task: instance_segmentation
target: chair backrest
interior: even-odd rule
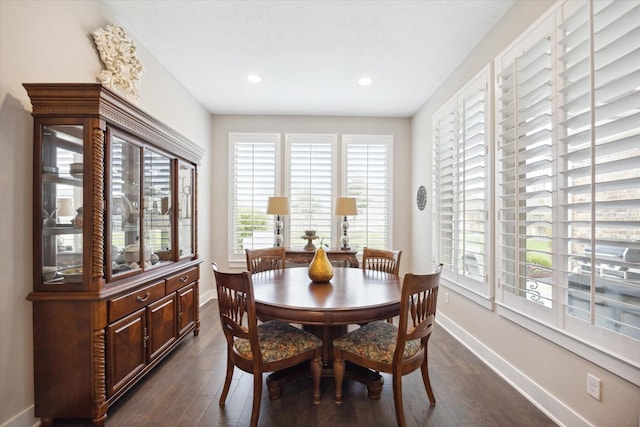
[[[440,276],[444,264],[439,264],[434,273],[419,275],[409,273],[405,275],[403,280],[397,343],[396,350],[394,356],[394,361],[402,361],[406,341],[421,339],[421,350],[425,349],[434,325],[437,303],[437,298]],[[411,325],[409,328],[409,319],[411,319]]]
[[[271,270],[284,269],[286,260],[285,247],[271,247],[273,248],[251,249],[245,249],[247,268],[251,273],[255,273],[263,271]]]
[[[402,252],[401,250],[382,250],[365,247],[363,250],[362,264],[362,268],[365,269],[380,271],[390,273],[395,275],[399,275],[400,260]]]
[[[252,353],[259,356],[260,354],[257,331],[257,321],[251,274],[246,271],[239,273],[227,273],[219,271],[214,262],[213,267],[216,285],[220,321],[230,352],[232,349],[235,338],[241,338],[248,339],[251,345]],[[260,361],[260,357],[256,357],[256,364]]]

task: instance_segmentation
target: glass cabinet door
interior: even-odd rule
[[[144,193],[144,221],[143,225],[145,264],[148,267],[172,260],[172,247],[173,232],[172,219],[173,204],[172,195],[172,178],[171,159],[159,153],[149,150],[145,150],[143,193]]]
[[[186,256],[194,254],[194,211],[195,203],[194,198],[195,178],[194,167],[181,162],[179,166],[178,181],[179,214],[178,221],[179,256]]]
[[[115,135],[111,141],[111,159],[110,163],[111,179],[110,198],[111,234],[111,261],[112,273],[116,274],[140,268],[141,264],[140,248],[139,244],[141,235],[140,217],[141,203],[141,147],[130,143]]]
[[[82,283],[83,221],[83,125],[44,125],[42,129],[42,247],[43,283]]]

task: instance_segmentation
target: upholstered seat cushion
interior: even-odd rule
[[[322,346],[322,341],[314,335],[286,323],[275,321],[268,321],[258,325],[258,335],[260,348],[264,362],[272,362],[292,357],[311,349],[317,348]],[[249,340],[245,339],[236,339],[234,345],[238,352],[249,358],[253,357],[250,345]]]
[[[334,347],[362,356],[374,361],[391,364],[392,363],[397,341],[398,329],[395,325],[386,322],[376,321],[365,325],[333,341]],[[406,343],[403,356],[405,359],[414,355],[419,350],[420,344],[420,340],[413,340]]]

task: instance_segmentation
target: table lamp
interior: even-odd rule
[[[73,205],[73,200],[70,198],[61,198],[57,200],[58,204],[57,215],[59,222],[61,217],[69,217],[73,218],[76,214]]]
[[[347,218],[348,215],[357,215],[357,211],[356,198],[350,197],[339,197],[335,199],[334,215],[343,216],[342,225],[343,235],[341,239],[341,250],[350,250],[348,232],[349,224]]]
[[[288,197],[269,197],[268,202],[267,210],[267,214],[276,215],[274,223],[274,247],[279,247],[283,245],[283,240],[284,240],[282,232],[283,227],[283,223],[279,215],[284,215],[289,214],[289,201]]]

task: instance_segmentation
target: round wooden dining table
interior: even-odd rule
[[[334,267],[334,276],[328,283],[314,283],[308,278],[308,267],[298,267],[256,273],[252,275],[257,316],[262,320],[276,320],[301,324],[304,328],[322,339],[323,376],[333,376],[332,366],[333,360],[333,340],[345,334],[349,325],[365,324],[373,321],[391,318],[399,314],[401,291],[401,281],[397,276],[387,273],[357,268]],[[267,384],[271,398],[280,398],[282,391],[282,387],[290,381],[310,376],[308,365],[273,373],[267,379]],[[379,398],[382,389],[383,379],[378,373],[352,365],[346,368],[345,376],[367,385],[369,398]]]

